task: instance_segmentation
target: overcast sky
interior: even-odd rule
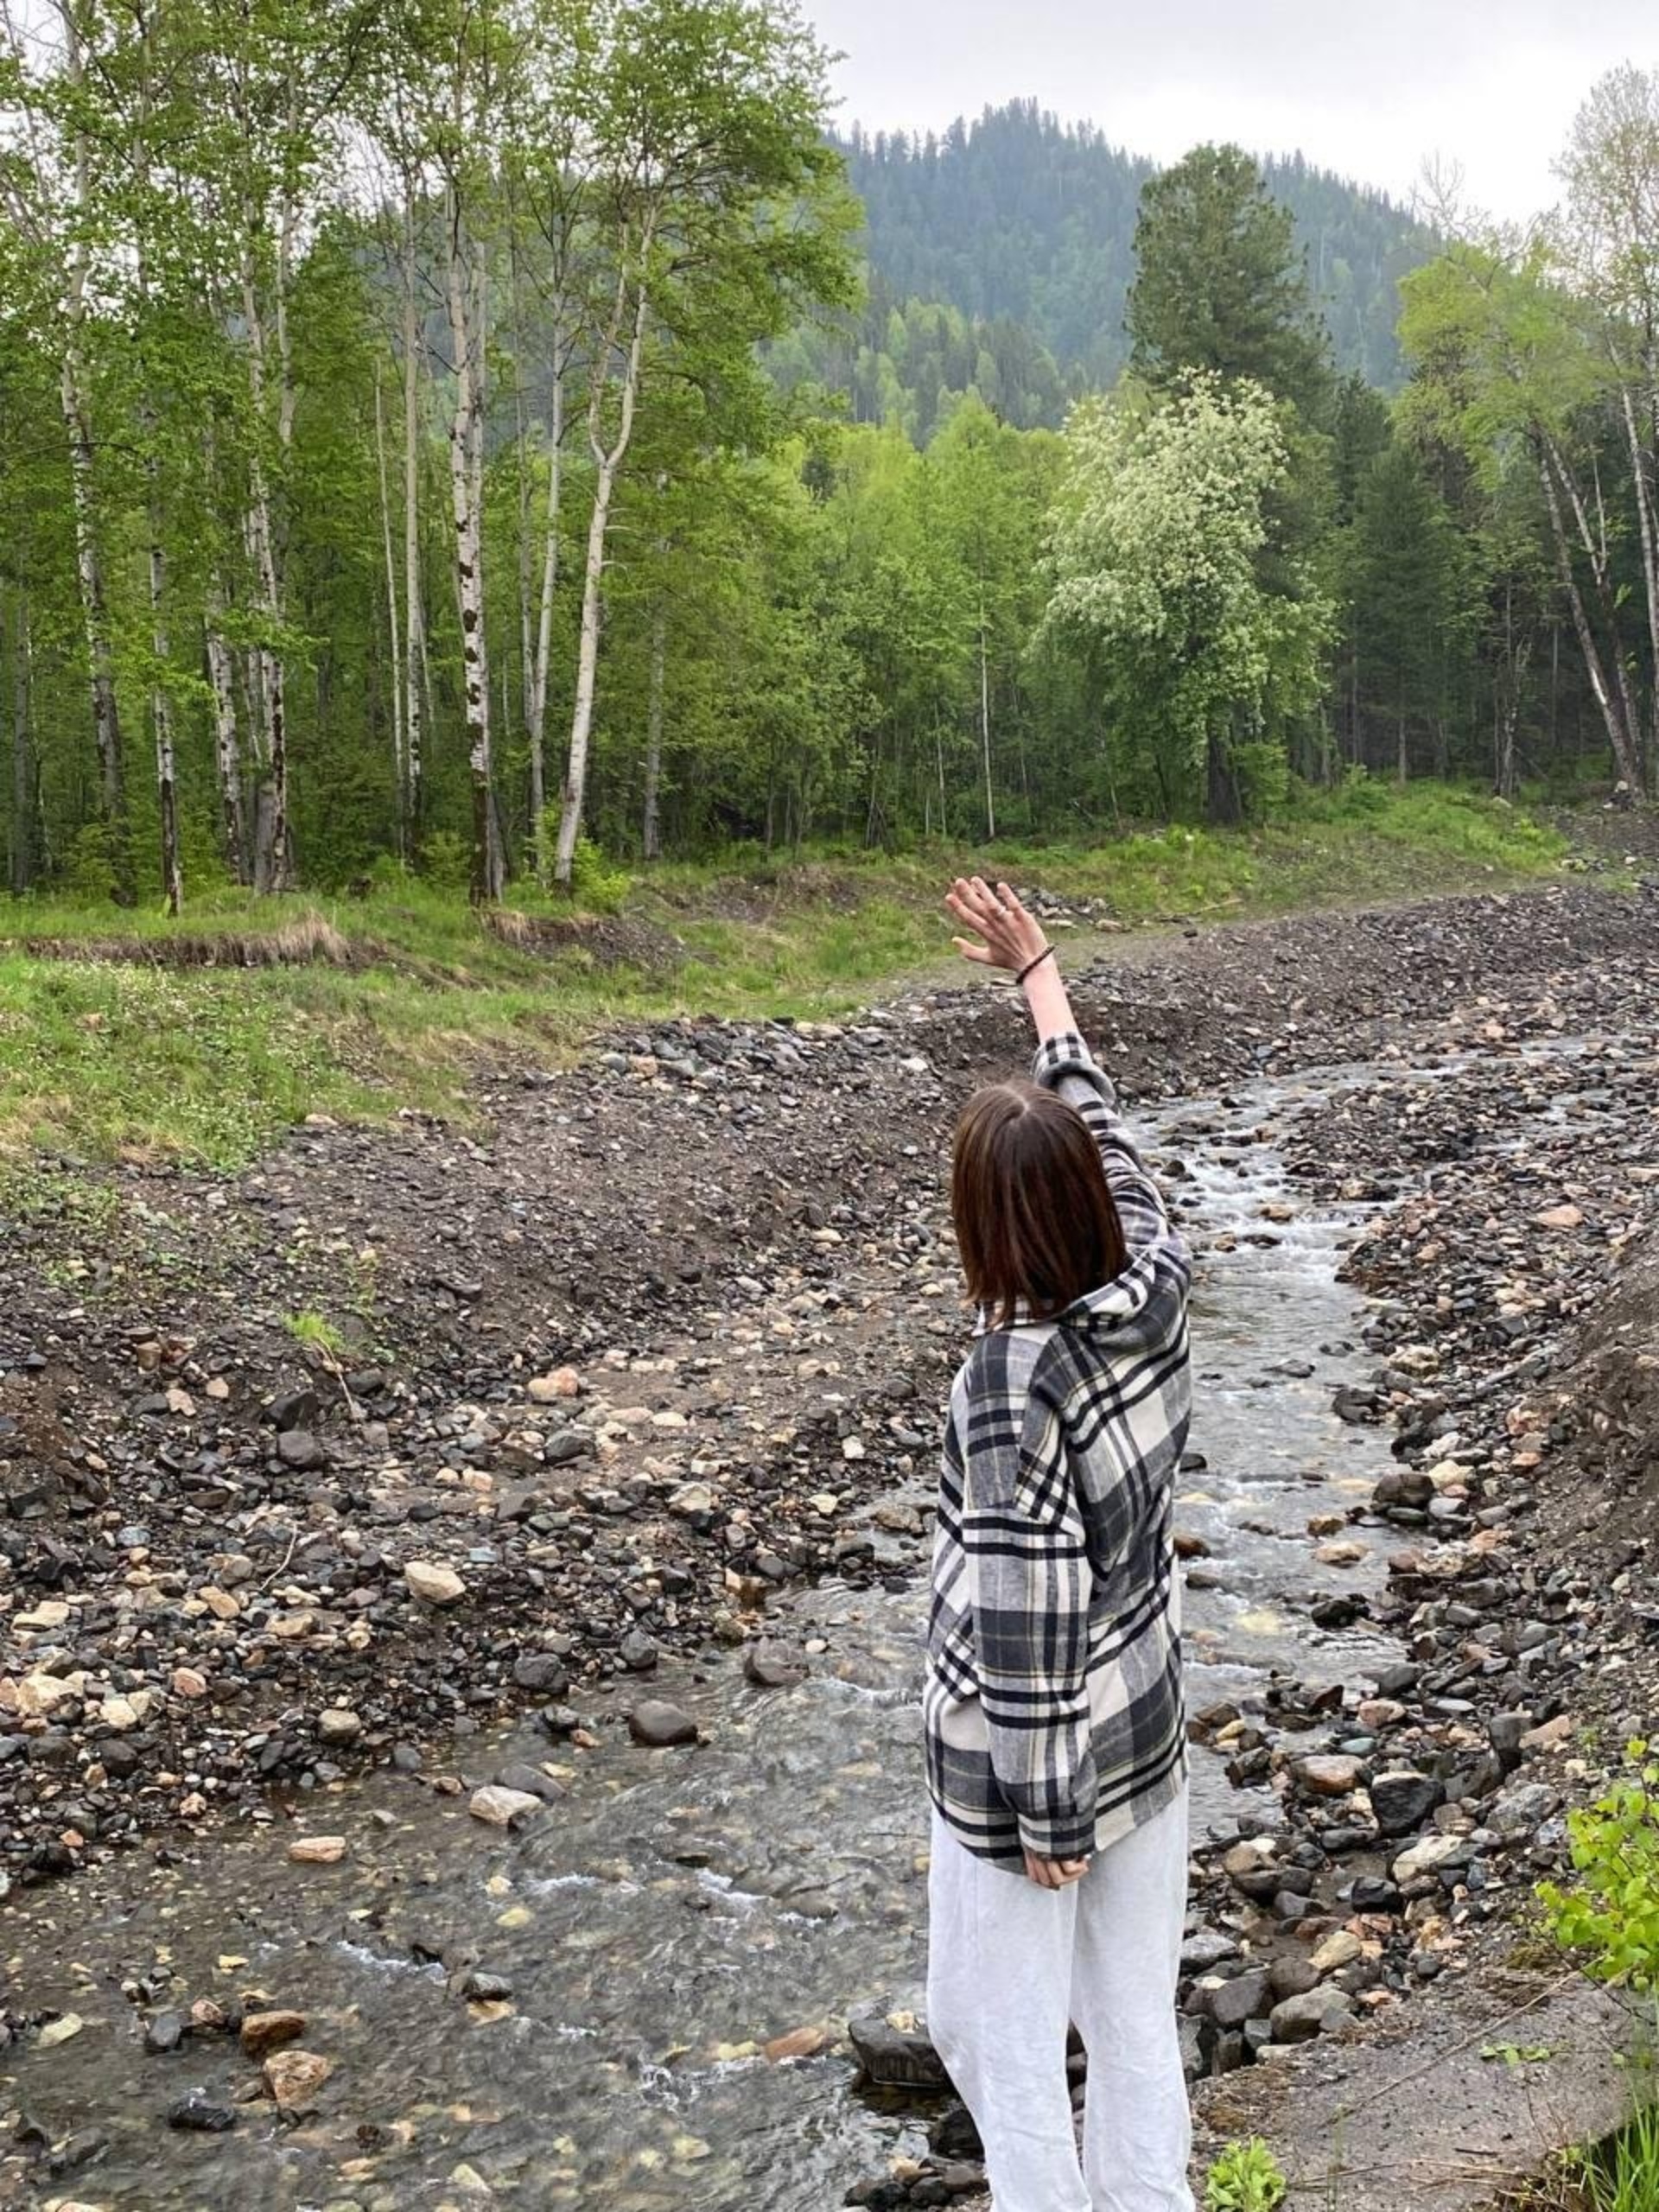
[[[1014,97],[1033,97],[1066,119],[1092,121],[1127,149],[1167,162],[1204,139],[1233,139],[1255,152],[1302,151],[1313,162],[1406,198],[1429,158],[1461,163],[1469,201],[1499,216],[1523,218],[1555,197],[1550,168],[1583,95],[1603,70],[1625,59],[1659,67],[1659,0],[804,0],[826,42],[848,56],[836,71],[842,124],[928,129]]]

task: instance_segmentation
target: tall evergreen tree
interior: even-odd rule
[[[1257,164],[1237,147],[1205,145],[1147,183],[1142,194],[1135,238],[1137,271],[1127,303],[1132,369],[1154,386],[1168,387],[1190,370],[1207,371],[1229,382],[1248,378],[1313,418],[1325,407],[1331,385],[1328,339],[1313,303],[1305,257],[1295,243],[1292,218],[1269,197]]]

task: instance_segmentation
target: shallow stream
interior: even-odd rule
[[[169,2212],[513,2204],[599,2212],[822,2212],[896,2151],[922,2147],[918,2126],[855,2098],[844,2045],[796,2063],[769,2064],[759,2044],[873,2008],[919,2004],[923,1966],[924,1819],[916,1694],[923,1592],[823,1587],[776,1608],[775,1633],[819,1647],[799,1688],[759,1693],[730,1654],[662,1672],[657,1687],[703,1723],[709,1741],[691,1751],[645,1752],[607,1727],[597,1749],[573,1753],[529,1725],[454,1755],[480,1779],[515,1758],[560,1768],[569,1794],[524,1835],[509,1840],[468,1818],[466,1801],[388,1772],[308,1805],[300,1822],[189,1844],[171,1865],[137,1858],[11,1903],[5,1940],[14,2008],[73,2011],[84,2024],[52,2050],[28,2044],[0,2060],[10,2094],[54,2141],[91,2129],[105,2145],[81,2170],[42,2185],[38,2201]],[[1304,1106],[1373,1071],[1347,1071],[1178,1105],[1142,1120],[1150,1151],[1166,1166],[1203,1263],[1193,1327],[1198,1412],[1179,1526],[1209,1548],[1192,1567],[1186,1618],[1193,1707],[1255,1688],[1275,1666],[1309,1681],[1350,1678],[1397,1655],[1364,1630],[1327,1633],[1308,1618],[1319,1597],[1382,1584],[1382,1531],[1352,1564],[1319,1564],[1307,1522],[1362,1502],[1390,1459],[1383,1432],[1344,1426],[1331,1410],[1335,1385],[1362,1375],[1361,1305],[1335,1278],[1360,1215],[1313,1206],[1289,1181],[1273,1132]],[[194,2037],[168,2056],[144,2051],[145,2013],[200,1996],[249,1999],[304,2012],[307,2046],[334,2062],[316,2118],[291,2126],[257,2102],[223,2135],[171,2131],[163,2114],[191,2088],[223,2101],[253,2074],[228,2037]],[[1211,1754],[1195,1753],[1194,1829],[1231,1821],[1243,1802]],[[344,1834],[349,1855],[334,1867],[289,1863],[296,1833]],[[498,1976],[510,1994],[480,2003],[465,1994],[469,1973]]]

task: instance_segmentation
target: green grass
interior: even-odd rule
[[[950,926],[938,902],[949,876],[968,869],[1107,902],[1122,924],[1230,917],[1522,880],[1557,867],[1565,842],[1525,814],[1446,787],[1368,785],[1304,797],[1281,821],[1255,831],[1146,830],[1104,844],[924,849],[899,857],[847,851],[665,868],[636,878],[619,914],[554,945],[511,941],[484,927],[459,894],[397,880],[359,899],[302,896],[270,903],[226,890],[193,902],[183,918],[29,899],[0,905],[0,1151],[174,1154],[228,1168],[246,1160],[307,1114],[372,1119],[408,1105],[438,1113],[462,1112],[469,1073],[482,1058],[567,1056],[596,1030],[697,1013],[748,1018],[836,1018],[909,976],[948,973]],[[180,969],[99,957],[116,940],[164,946],[168,938],[242,939],[321,929],[351,949],[351,963]],[[530,893],[512,901],[531,926],[571,922],[572,908]],[[47,957],[28,949],[43,940],[78,956]]]
[[[1643,2102],[1626,2125],[1605,2141],[1562,2154],[1538,2182],[1506,2202],[1506,2212],[1659,2212],[1659,2104]]]

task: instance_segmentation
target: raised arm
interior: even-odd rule
[[[1147,1170],[1121,1113],[1111,1082],[1094,1059],[1077,1027],[1054,953],[1039,923],[1006,883],[993,887],[976,878],[957,880],[945,901],[953,916],[977,936],[954,939],[957,950],[975,963],[1005,969],[1019,977],[1039,1040],[1033,1077],[1077,1109],[1094,1135],[1131,1254],[1174,1243],[1161,1194]]]

